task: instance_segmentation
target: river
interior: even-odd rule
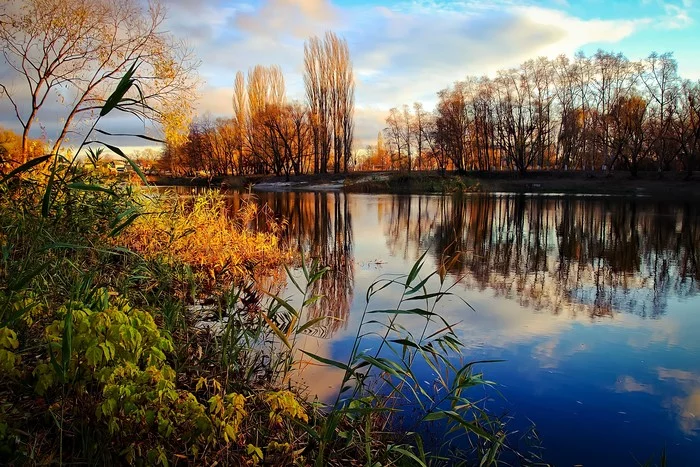
[[[286,219],[285,241],[332,268],[314,290],[325,297],[308,312],[319,317],[328,313],[336,318],[305,338],[304,347],[328,358],[343,360],[349,352],[365,302],[365,290],[379,277],[407,273],[418,258],[427,251],[424,273],[437,270],[459,284],[452,290],[461,300],[445,300],[437,310],[452,324],[465,346],[466,360],[503,359],[501,363],[483,364],[478,369],[496,386],[476,388],[473,396],[484,401],[494,413],[510,417],[509,429],[524,432],[534,422],[545,461],[558,465],[637,465],[666,452],[670,465],[695,465],[700,455],[700,223],[699,207],[689,202],[659,202],[646,198],[499,195],[433,196],[361,195],[332,192],[261,193],[254,195],[278,216]],[[338,389],[339,370],[312,367],[303,376],[310,391],[323,399],[332,397]],[[375,307],[389,307],[398,298],[389,293],[376,299]],[[232,195],[232,206],[238,205],[240,195]],[[421,368],[427,381],[432,377],[428,369]]]

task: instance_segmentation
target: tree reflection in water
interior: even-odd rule
[[[330,317],[307,331],[318,337],[327,338],[346,326],[353,295],[354,283],[354,262],[351,215],[349,210],[347,197],[340,193],[330,192],[290,192],[280,193],[264,192],[255,194],[255,198],[278,218],[285,219],[282,235],[285,242],[294,251],[304,251],[305,258],[314,258],[319,260],[322,265],[330,269],[319,281],[315,282],[310,294],[321,295],[321,299],[307,308],[308,319],[324,316]],[[234,194],[230,199],[231,209],[238,209],[245,195]],[[260,218],[258,228],[264,228],[264,217]]]
[[[494,290],[498,295],[517,300],[522,305],[557,314],[565,311],[574,315],[585,313],[592,318],[612,315],[614,311],[623,311],[654,318],[664,313],[669,292],[679,296],[697,293],[699,277],[697,245],[700,241],[697,208],[688,203],[675,207],[651,201],[598,198],[547,197],[528,197],[520,195],[476,195],[451,197],[401,196],[386,198],[381,210],[384,215],[384,230],[390,251],[408,259],[415,258],[428,246],[441,272],[461,278],[465,287]]]
[[[689,203],[673,205],[642,199],[505,195],[456,196],[404,195],[377,197],[377,213],[390,255],[413,261],[427,248],[441,273],[460,279],[465,288],[493,290],[496,294],[542,312],[610,318],[618,310],[654,319],[665,312],[669,293],[681,297],[697,294],[700,275],[698,246],[700,242],[698,208]],[[325,296],[308,310],[310,318],[327,315],[334,316],[316,331],[319,337],[328,337],[346,326],[353,295],[355,269],[353,247],[353,228],[366,228],[352,225],[353,196],[335,192],[289,192],[285,193],[258,193],[254,196],[277,216],[286,219],[283,236],[291,249],[304,251],[307,258],[317,258],[331,270],[315,285],[313,293]],[[234,194],[230,199],[231,209],[237,209],[246,195]],[[260,218],[258,228],[264,228],[264,217]]]
[[[328,320],[318,333],[300,343],[301,348],[326,358],[342,359],[364,303],[351,304],[355,286],[360,297],[380,273],[360,266],[376,257],[384,274],[404,273],[427,249],[429,257],[424,272],[433,267],[465,288],[451,291],[475,304],[479,310],[467,321],[461,301],[446,300],[441,310],[470,348],[468,357],[504,358],[503,366],[488,367],[489,377],[499,382],[513,406],[503,406],[534,418],[556,464],[589,459],[592,466],[598,459],[588,446],[595,445],[609,456],[626,451],[608,459],[612,465],[625,465],[628,445],[643,456],[667,443],[680,461],[696,458],[700,399],[700,370],[697,363],[699,318],[697,314],[699,282],[700,209],[689,203],[662,203],[647,199],[501,195],[432,196],[346,195],[339,193],[261,193],[256,196],[277,215],[287,219],[283,233],[289,245],[319,259],[332,270],[314,292],[328,297],[309,310],[313,317],[332,313],[339,320]],[[302,378],[311,393],[323,400],[335,397],[344,372],[336,367],[308,366]],[[378,297],[372,307],[392,307],[395,297]],[[610,426],[615,435],[602,440],[599,426]],[[578,445],[570,444],[569,426],[576,426]]]

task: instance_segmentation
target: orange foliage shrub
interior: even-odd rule
[[[277,276],[285,263],[291,260],[291,251],[281,245],[279,237],[282,223],[263,213],[266,224],[265,232],[252,227],[262,214],[255,203],[249,202],[236,212],[228,212],[222,195],[209,193],[189,198],[178,198],[166,194],[148,198],[144,206],[146,213],[140,217],[119,236],[118,241],[148,259],[157,259],[173,262],[181,262],[191,266],[196,273],[203,274],[212,280],[233,280],[256,276]]]

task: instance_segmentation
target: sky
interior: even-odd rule
[[[645,57],[652,51],[662,52],[673,51],[683,78],[700,79],[700,60],[696,48],[700,40],[700,0],[469,0],[463,1],[275,0],[246,1],[228,0],[164,0],[169,12],[166,27],[174,34],[185,39],[202,62],[199,71],[203,84],[198,105],[198,114],[214,117],[230,117],[233,82],[237,70],[246,71],[256,64],[281,66],[285,76],[288,98],[303,100],[303,43],[309,37],[331,30],[347,39],[356,75],[356,149],[376,140],[377,132],[383,128],[388,109],[419,101],[429,108],[436,102],[436,92],[469,75],[495,75],[497,70],[516,66],[530,58],[563,54],[571,56],[579,50],[591,55],[599,48],[622,53],[632,60]],[[12,118],[7,101],[0,101],[0,125],[10,125]],[[125,130],[138,131],[131,122]],[[51,121],[46,114],[41,120]]]

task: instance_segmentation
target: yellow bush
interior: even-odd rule
[[[19,343],[17,338],[17,334],[12,330],[6,327],[0,328],[0,373],[7,375],[13,375],[16,371],[15,365],[19,362],[19,358],[13,351],[19,347]]]
[[[149,259],[159,258],[174,262],[178,261],[189,265],[197,272],[212,280],[239,278],[262,271],[265,276],[275,272],[292,257],[290,251],[281,246],[278,237],[280,223],[272,219],[266,219],[267,229],[263,232],[252,229],[251,225],[258,215],[258,207],[253,203],[247,203],[239,212],[229,213],[221,195],[209,193],[197,196],[193,200],[170,198],[166,196],[150,199],[144,207],[147,214],[140,217],[120,236],[118,241]]]
[[[308,416],[304,408],[296,398],[295,394],[288,390],[276,391],[267,393],[264,397],[265,402],[270,406],[271,410],[269,414],[270,421],[274,425],[278,425],[282,423],[284,417],[295,418],[308,423]]]

